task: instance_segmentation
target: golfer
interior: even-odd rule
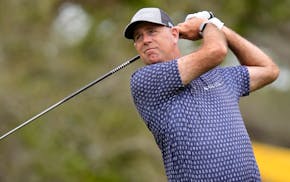
[[[133,74],[131,80],[131,91],[136,107],[147,126],[152,133],[161,151],[168,180],[173,182],[194,181],[260,181],[260,175],[253,152],[252,146],[239,109],[239,99],[260,88],[274,81],[278,76],[279,70],[275,63],[261,50],[226,26],[210,12],[204,11],[188,15],[186,21],[175,26],[168,15],[159,8],[141,8],[133,17],[124,32],[125,37],[132,40],[137,51],[145,65]],[[177,43],[180,38],[194,41],[202,39],[201,47],[182,57]],[[227,54],[229,48],[239,60],[240,65],[229,67],[220,67]]]

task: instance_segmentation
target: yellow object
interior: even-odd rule
[[[279,147],[258,143],[253,143],[253,146],[256,159],[260,170],[261,176],[263,182],[290,182],[290,149]]]

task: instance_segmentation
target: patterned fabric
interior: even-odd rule
[[[131,89],[134,102],[141,116],[152,133],[161,151],[168,180],[173,182],[194,181],[260,181],[260,174],[254,157],[250,140],[242,119],[239,107],[239,97],[249,94],[249,75],[246,67],[240,66],[224,68],[218,67],[204,74],[187,85],[183,87],[177,66],[177,60],[146,66],[138,70],[132,75],[131,82]]]

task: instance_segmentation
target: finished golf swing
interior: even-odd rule
[[[46,109],[21,124],[8,132],[1,136],[0,139],[1,140],[23,127],[27,125],[38,118],[50,111],[66,102],[94,85],[113,74],[122,69],[128,65],[139,59],[141,57],[138,55],[134,57],[125,62],[114,69],[105,74],[97,79],[90,83],[73,93],[63,99]]]
[[[135,106],[147,127],[151,132],[161,152],[165,171],[169,182],[210,181],[214,182],[227,181],[261,181],[258,167],[254,155],[250,139],[245,126],[239,106],[240,98],[274,81],[279,76],[279,69],[269,56],[256,46],[225,25],[222,21],[208,11],[204,11],[188,15],[185,21],[174,26],[169,16],[162,10],[158,8],[141,8],[133,17],[125,29],[125,37],[134,41],[134,46],[145,66],[135,71],[131,78],[131,92]],[[201,40],[199,48],[183,56],[177,44],[180,38],[192,41]],[[236,56],[238,65],[233,66],[222,66],[229,49]]]
[[[185,21],[175,26],[169,16],[162,10],[158,8],[142,8],[134,15],[124,31],[125,38],[132,40],[138,55],[112,71],[30,119],[1,137],[2,139],[39,117],[132,62],[140,58],[146,66],[135,71],[131,77],[130,86],[132,97],[137,110],[152,134],[162,154],[166,174],[169,181],[261,181],[258,167],[254,155],[252,147],[239,107],[240,98],[273,82],[279,76],[279,69],[269,56],[256,46],[226,26],[208,10],[188,15]],[[200,47],[186,55],[182,56],[177,43],[180,38],[193,41],[202,40]],[[241,64],[235,66],[225,67],[220,66],[227,54],[229,48]]]

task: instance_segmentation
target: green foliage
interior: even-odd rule
[[[132,42],[123,38],[123,30],[136,10],[142,7],[157,6],[167,11],[172,17],[175,23],[183,21],[186,14],[206,9],[211,10],[229,26],[266,48],[271,50],[273,57],[277,58],[277,62],[289,70],[290,63],[286,61],[290,57],[288,49],[283,49],[285,43],[289,42],[289,0],[268,0],[224,1],[214,2],[209,0],[197,1],[187,0],[180,2],[169,0],[154,1],[150,0],[135,1],[131,0],[120,1],[114,0],[101,1],[95,0],[82,0],[68,1],[46,0],[39,1],[25,0],[1,0],[0,5],[0,115],[0,134],[4,133],[88,83],[136,54]],[[135,109],[130,95],[129,84],[130,75],[138,68],[142,66],[142,62],[137,62],[109,78],[62,106],[54,110],[0,142],[0,181],[38,181],[59,181],[63,182],[86,181],[118,182],[137,181],[166,181],[160,153],[151,135]],[[264,91],[258,92],[241,103],[242,109],[251,135],[256,139],[282,145],[289,146],[289,111],[289,90],[283,91],[268,86]],[[59,24],[55,23],[69,6],[70,10],[65,16],[75,12],[80,12]],[[78,27],[77,31],[72,33],[75,23],[89,23]],[[275,31],[283,32],[282,37],[276,36]],[[188,49],[193,49],[191,44]],[[262,40],[257,38],[261,36]]]

